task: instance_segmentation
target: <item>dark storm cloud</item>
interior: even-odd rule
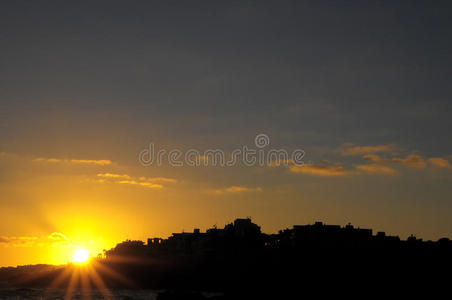
[[[87,127],[109,126],[118,122],[117,112],[132,116],[133,122],[128,124],[144,142],[150,128],[165,128],[167,134],[189,136],[247,136],[264,131],[281,138],[284,144],[318,145],[335,147],[345,142],[366,144],[401,143],[420,150],[451,153],[452,145],[446,138],[450,127],[451,63],[450,59],[452,27],[450,20],[451,6],[449,2],[407,1],[268,1],[250,2],[236,1],[219,3],[211,1],[146,1],[79,1],[72,3],[57,1],[30,2],[16,1],[2,1],[0,12],[1,44],[0,71],[0,97],[4,108],[0,125],[1,135],[8,136],[12,132],[33,131],[33,127],[25,129],[19,121],[29,113],[44,114],[52,111],[75,123],[88,112],[102,115],[103,125],[88,117]],[[55,123],[41,124],[42,133]]]

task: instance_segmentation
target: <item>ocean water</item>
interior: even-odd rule
[[[89,299],[93,300],[102,299],[142,299],[148,299],[152,300],[156,299],[159,291],[151,290],[125,290],[118,289],[116,290],[74,290],[71,294],[71,299]],[[9,289],[0,289],[0,300],[12,299],[16,300],[41,299],[64,299],[67,294],[67,291],[62,289],[44,289],[22,288],[18,288],[16,289],[13,288]]]
[[[153,300],[157,299],[158,293],[162,291],[156,290],[137,290],[125,289],[103,290],[86,290],[78,289],[71,292],[71,297],[67,298],[68,290],[60,289],[46,289],[24,288],[0,288],[0,300],[12,299],[17,300],[23,300],[34,299],[42,300],[47,299],[51,300],[62,299],[87,299],[92,300],[103,299],[126,300],[139,300],[144,299]],[[206,299],[217,296],[221,296],[221,293],[207,293],[202,293]]]

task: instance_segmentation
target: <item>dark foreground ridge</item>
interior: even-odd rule
[[[94,258],[92,262],[105,285],[111,288],[144,288],[199,291],[215,291],[238,297],[278,295],[298,293],[304,293],[309,290],[321,294],[342,293],[346,291],[356,294],[363,290],[376,292],[394,288],[405,289],[440,288],[450,280],[452,241],[446,238],[435,241],[423,241],[412,236],[405,240],[379,232],[374,235],[371,229],[356,228],[349,224],[343,227],[336,225],[328,225],[318,222],[312,225],[297,225],[274,234],[263,234],[259,226],[249,219],[238,219],[221,229],[215,227],[203,232],[195,228],[193,232],[174,233],[169,239],[149,238],[147,242],[128,240],[105,252],[103,257]],[[63,287],[68,285],[70,278],[60,279],[56,286],[56,278],[64,278],[64,273],[80,267],[70,265],[61,267],[49,266],[32,266],[0,269],[0,281],[4,286],[27,287]]]

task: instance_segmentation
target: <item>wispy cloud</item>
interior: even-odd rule
[[[54,232],[52,233],[47,237],[50,239],[56,241],[64,241],[66,242],[70,240],[63,234],[59,232]]]
[[[90,165],[111,165],[113,161],[109,160],[96,160],[76,159],[69,159],[49,158],[44,158],[40,157],[42,158],[37,158],[33,159],[34,162],[47,163],[60,163],[71,164]]]
[[[126,174],[122,174],[106,173],[100,173],[96,175],[98,176],[96,177],[107,178],[116,178],[129,179],[132,178],[128,175]]]
[[[372,161],[377,163],[392,164],[400,164],[405,165],[410,167],[419,168],[421,169],[426,167],[426,163],[423,157],[417,154],[411,154],[409,155],[405,158],[383,158],[376,154],[366,154],[368,155],[364,155],[364,158]]]
[[[38,238],[39,237],[29,236],[18,236],[20,237],[12,236],[0,236],[0,244],[7,247],[11,246],[14,247],[32,247],[35,243]]]
[[[398,147],[392,144],[369,146],[355,146],[351,144],[346,144],[335,151],[345,156],[359,156],[360,160],[364,159],[372,163],[356,162],[357,158],[353,158],[355,164],[354,167],[348,167],[341,162],[333,163],[326,161],[320,164],[314,164],[296,165],[289,161],[282,161],[292,173],[298,173],[316,176],[333,177],[338,177],[346,175],[375,174],[397,175],[401,172],[396,167],[397,165],[420,169],[425,169],[429,163],[430,165],[441,168],[452,169],[452,165],[448,159],[442,157],[424,158],[421,154],[411,153],[404,157],[398,155],[395,151]],[[284,165],[279,162],[274,162],[268,167],[276,167]]]
[[[113,183],[138,186],[154,189],[161,189],[165,186],[161,183],[175,183],[178,181],[174,178],[162,177],[146,177],[142,176],[140,177],[136,177],[126,174],[104,173],[100,173],[96,176],[101,179],[97,180],[97,182],[102,183]]]
[[[218,194],[231,193],[235,193],[254,192],[262,192],[262,188],[260,187],[250,187],[239,185],[241,186],[232,186],[221,189],[219,189],[213,190],[213,193]]]
[[[34,246],[41,247],[45,246],[58,247],[73,247],[74,245],[68,237],[62,233],[58,232],[53,232],[46,236],[36,237],[38,236],[0,236],[0,245],[4,247],[36,247]]]
[[[437,157],[433,158],[430,158],[429,157],[428,162],[437,167],[452,169],[452,166],[449,161],[443,158]]]
[[[124,181],[119,181],[116,183],[122,184],[135,185],[144,187],[154,189],[162,189],[164,185],[152,183],[150,182],[146,182],[131,180],[122,180]]]
[[[161,182],[176,183],[177,181],[177,180],[173,178],[163,177],[139,177],[139,179],[143,181],[156,182]]]
[[[67,237],[62,233],[58,232],[54,232],[49,235],[48,234],[48,239],[51,240],[52,246],[57,246],[61,247],[70,246],[71,244],[71,243],[68,237]]]
[[[295,162],[291,159],[283,159],[281,160],[276,160],[272,161],[267,165],[270,167],[278,167],[282,166],[293,165],[294,163]]]
[[[376,174],[393,175],[397,175],[398,173],[396,170],[390,167],[382,165],[374,164],[362,164],[364,165],[359,165],[355,166],[356,169],[363,172],[371,174]]]
[[[339,151],[342,155],[347,156],[354,156],[373,153],[386,153],[393,152],[395,149],[395,145],[389,144],[387,145],[382,145],[364,146],[360,146],[346,145],[340,148]]]
[[[306,164],[301,166],[297,165],[293,165],[289,167],[290,172],[296,173],[300,173],[317,176],[331,177],[338,176],[343,176],[347,174],[347,172],[343,166],[341,165],[334,165],[330,166],[324,165]]]

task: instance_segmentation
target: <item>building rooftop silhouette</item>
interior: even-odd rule
[[[254,253],[271,252],[277,253],[287,251],[308,251],[318,249],[343,251],[352,250],[363,250],[382,249],[391,250],[413,248],[423,248],[440,245],[440,242],[426,242],[411,235],[405,242],[397,236],[390,236],[383,232],[378,232],[374,235],[372,229],[356,227],[349,223],[345,226],[324,224],[323,222],[315,222],[314,224],[298,225],[282,230],[275,234],[266,234],[261,232],[261,228],[249,218],[235,220],[222,228],[212,227],[203,232],[197,227],[191,232],[174,233],[166,239],[156,237],[148,239],[146,244],[140,241],[126,241],[119,244],[114,248],[106,252],[106,256],[122,255],[126,253],[130,255],[179,255],[186,256],[192,255],[199,256],[212,255],[216,256],[245,255]],[[451,246],[450,240],[446,238],[441,241],[442,247]]]

